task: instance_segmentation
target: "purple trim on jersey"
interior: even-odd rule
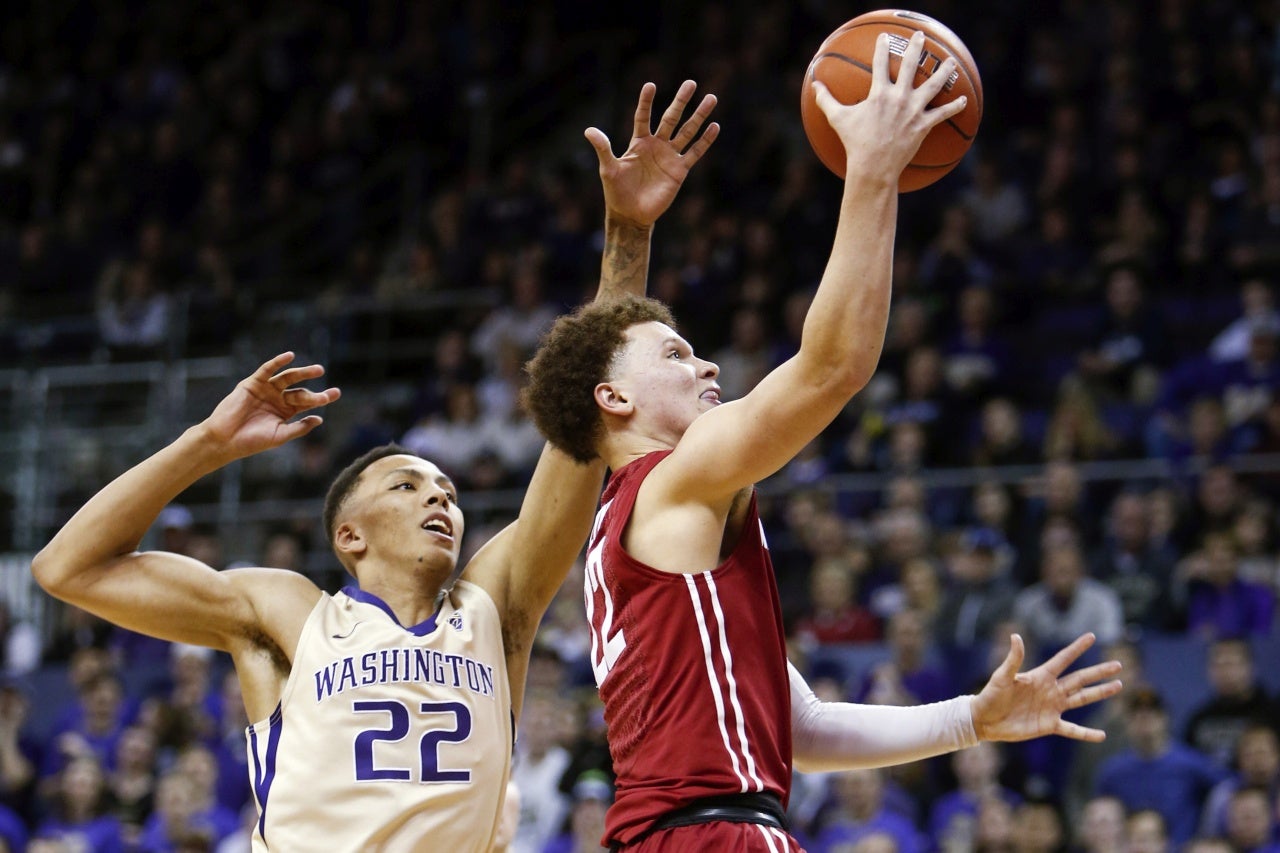
[[[258,734],[256,728],[249,727],[249,735],[254,764],[254,792],[260,812],[258,831],[265,843],[265,821],[267,802],[276,771],[277,754],[283,725],[282,718],[282,707],[278,704],[268,722],[266,757],[260,756],[258,745]]]
[[[377,596],[353,586],[348,586],[341,589],[344,593],[354,600],[373,605],[384,611],[396,625],[403,627],[389,606]],[[437,628],[436,621],[439,611],[438,609],[429,618],[418,624],[410,627],[404,629],[415,636],[425,636],[433,632]]]

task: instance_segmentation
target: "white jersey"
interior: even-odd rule
[[[259,816],[253,839],[254,853],[309,851],[488,851],[495,831],[509,773],[513,742],[513,718],[500,621],[493,601],[480,587],[459,579],[447,593],[437,614],[420,625],[404,628],[381,599],[353,587],[320,599],[305,623],[280,704],[270,718],[247,728],[249,766]]]

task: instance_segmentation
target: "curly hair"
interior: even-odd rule
[[[551,444],[580,462],[589,462],[598,456],[597,445],[603,430],[603,419],[594,399],[594,387],[607,379],[611,364],[624,343],[623,335],[629,327],[647,322],[659,322],[675,327],[674,319],[666,305],[652,298],[629,296],[621,299],[589,303],[558,319],[547,334],[535,356],[524,366],[530,381],[522,392],[522,403],[536,426]]]

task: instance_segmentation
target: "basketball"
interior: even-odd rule
[[[869,92],[876,38],[883,31],[890,35],[890,72],[895,81],[907,43],[916,31],[922,31],[927,38],[914,83],[917,87],[935,71],[949,55],[959,63],[953,77],[930,105],[936,107],[966,95],[969,99],[963,111],[932,129],[899,179],[900,193],[927,187],[953,170],[969,149],[977,133],[983,110],[983,91],[978,69],[969,51],[957,35],[939,21],[919,13],[892,9],[868,12],[846,22],[823,41],[807,69],[801,90],[801,113],[804,130],[817,156],[836,176],[845,177],[845,147],[817,103],[811,84],[814,79],[821,80],[841,103],[852,104],[863,100]]]

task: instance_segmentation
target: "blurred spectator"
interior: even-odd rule
[[[992,394],[1007,392],[1014,367],[1012,349],[999,322],[993,291],[986,287],[970,286],[960,292],[957,313],[957,326],[953,335],[944,348],[945,363],[944,374],[949,388],[966,414],[973,414]]]
[[[488,436],[482,427],[484,423],[473,384],[459,383],[447,389],[442,412],[432,414],[417,423],[400,437],[400,443],[414,453],[435,460],[439,466],[462,484],[466,482],[469,467],[488,446]]]
[[[901,609],[912,611],[921,621],[923,629],[931,644],[935,642],[934,628],[943,600],[943,588],[938,568],[931,558],[919,557],[907,561],[902,565],[900,584],[902,594]]]
[[[42,745],[28,728],[32,707],[32,697],[28,688],[19,681],[7,679],[0,683],[0,807],[28,815],[33,813],[35,789],[36,770],[40,762]],[[0,834],[3,834],[4,821],[0,817]]]
[[[1206,657],[1206,680],[1211,692],[1193,706],[1183,733],[1185,742],[1226,769],[1231,766],[1238,738],[1251,725],[1259,723],[1280,726],[1280,707],[1260,682],[1255,671],[1253,653],[1248,641],[1241,639],[1218,639],[1209,644]]]
[[[1226,776],[1208,758],[1170,739],[1168,714],[1161,695],[1153,688],[1140,686],[1130,689],[1127,724],[1130,747],[1110,758],[1100,767],[1096,781],[1096,794],[1114,796],[1121,800],[1131,812],[1129,832],[1133,834],[1133,813],[1148,809],[1159,813],[1168,829],[1168,837],[1178,845],[1194,836],[1201,807],[1209,790]]]
[[[542,853],[596,853],[607,849],[600,846],[600,840],[604,835],[605,815],[613,799],[613,788],[607,777],[599,771],[586,771],[578,777],[572,787],[572,805],[570,810],[568,831],[556,835],[542,849]]]
[[[1013,850],[1017,853],[1063,853],[1066,848],[1066,835],[1061,816],[1051,801],[1025,801],[1014,809]]]
[[[969,463],[976,466],[1028,465],[1038,463],[1041,458],[1036,449],[1027,442],[1023,430],[1020,411],[1015,403],[1008,398],[998,397],[986,402],[981,409],[979,437],[971,452]]]
[[[1265,278],[1249,277],[1240,284],[1241,315],[1218,334],[1210,344],[1209,353],[1215,362],[1241,361],[1248,356],[1255,323],[1280,327],[1280,313],[1274,303],[1274,296],[1270,284]]]
[[[93,756],[81,755],[69,761],[59,772],[51,803],[50,814],[36,829],[35,834],[42,838],[59,840],[74,850],[92,850],[96,853],[121,853],[125,850],[120,822],[107,811],[107,790],[102,766]]]
[[[39,630],[32,624],[24,620],[14,618],[10,605],[0,597],[0,658],[3,662],[3,674],[10,676],[28,674],[38,666],[42,657],[42,646]]]
[[[545,299],[542,274],[530,260],[514,268],[511,273],[511,280],[507,300],[487,316],[470,337],[470,351],[486,362],[491,370],[495,366],[493,362],[504,344],[510,344],[525,352],[532,352],[537,346],[543,334],[548,330],[558,314],[555,305]]]
[[[1280,542],[1277,543],[1275,513],[1268,502],[1257,500],[1248,501],[1237,517],[1232,533],[1239,552],[1238,573],[1242,580],[1259,584],[1272,589],[1274,595],[1280,596]]]
[[[100,337],[111,359],[123,361],[157,358],[164,354],[163,349],[170,336],[172,307],[169,295],[159,289],[152,269],[145,262],[136,261],[109,266],[99,284],[96,307]]]
[[[156,741],[152,732],[143,726],[133,725],[124,730],[117,743],[114,766],[107,779],[107,786],[110,796],[111,812],[121,824],[121,836],[126,846],[132,848],[140,841],[142,828],[154,808],[156,781]]]
[[[1063,205],[1051,201],[1038,209],[1039,222],[1037,232],[1022,241],[1016,266],[1019,278],[1036,292],[1045,294],[1048,298],[1060,300],[1082,292],[1089,263],[1088,251],[1077,234],[1069,212]],[[1057,162],[1055,169],[1070,155],[1070,149],[1052,144],[1048,151],[1048,158]]]
[[[955,695],[956,690],[947,671],[938,665],[932,656],[932,641],[923,617],[913,610],[905,609],[899,611],[889,618],[885,634],[890,653],[889,660],[873,665],[863,676],[860,683],[853,693],[853,701],[866,704],[893,705],[903,706],[925,704],[943,700]]]
[[[1251,723],[1241,732],[1234,745],[1231,776],[1217,784],[1210,792],[1206,800],[1200,830],[1204,836],[1221,836],[1225,833],[1229,805],[1235,793],[1241,789],[1254,788],[1266,791],[1271,801],[1280,796],[1280,736],[1273,727],[1273,721]]]
[[[1159,370],[1166,362],[1166,333],[1155,314],[1146,303],[1143,278],[1137,267],[1121,265],[1109,270],[1106,280],[1106,314],[1089,347],[1079,355],[1078,367],[1088,389],[1106,399],[1141,404],[1155,398]]]
[[[1046,528],[1054,521],[1062,521],[1074,532],[1076,545],[1086,552],[1094,548],[1099,540],[1099,524],[1084,480],[1078,465],[1065,460],[1049,461],[1044,467],[1042,476],[1028,483],[1022,537],[1017,549],[1019,581],[1026,586],[1039,580],[1042,543]]]
[[[950,577],[936,623],[936,638],[952,663],[970,660],[974,651],[981,646],[1010,611],[1017,590],[1007,577],[1007,568],[1001,564],[1003,541],[999,534],[984,528],[974,528],[963,535],[959,546],[948,562]],[[970,662],[966,666],[955,665],[952,670],[960,684],[966,684],[980,669]]]
[[[1100,796],[1092,798],[1084,804],[1079,825],[1076,830],[1076,842],[1072,848],[1080,853],[1122,853],[1126,850],[1125,839],[1125,826],[1126,810],[1124,805],[1119,799],[1109,796]]]
[[[1084,384],[1074,377],[1068,377],[1061,384],[1046,427],[1042,457],[1052,462],[1087,462],[1114,457],[1120,447],[1120,440],[1103,419],[1097,400]]]
[[[739,399],[758,384],[773,366],[769,346],[770,335],[767,320],[761,309],[754,305],[745,305],[737,308],[733,313],[730,325],[730,336],[728,344],[711,355],[711,360],[721,368],[717,380],[721,389],[721,399],[726,401]]]
[[[212,795],[195,776],[174,767],[162,775],[156,789],[156,806],[143,829],[140,844],[141,849],[158,853],[181,853],[194,845],[204,849],[212,849],[220,840],[233,832],[238,824],[238,818],[233,816],[229,824],[224,813],[211,811]]]
[[[107,649],[113,632],[113,626],[107,621],[92,613],[72,605],[64,605],[55,609],[58,617],[52,638],[45,648],[44,661],[46,666],[58,663],[69,663],[79,649],[86,648]]]
[[[1019,236],[1029,219],[1029,209],[1023,189],[1010,177],[1008,167],[994,150],[987,149],[980,152],[975,162],[972,182],[970,186],[960,193],[960,202],[972,217],[975,236],[984,245],[1007,245],[1011,238]]]
[[[117,743],[126,723],[126,707],[123,683],[113,671],[99,671],[87,677],[83,683],[77,686],[78,704],[82,715],[67,727],[55,732],[40,769],[40,777],[45,778],[58,773],[71,761],[77,758],[91,758],[100,766],[110,766],[117,750]]]
[[[1183,560],[1177,571],[1177,580],[1185,585],[1187,631],[1203,639],[1244,638],[1267,635],[1272,629],[1275,607],[1275,595],[1269,587],[1241,579],[1238,575],[1239,562],[1235,544],[1229,533],[1215,532],[1205,536],[1203,547]]]
[[[900,853],[923,853],[927,848],[927,840],[906,817],[889,809],[885,801],[883,771],[876,769],[856,769],[837,774],[831,780],[833,803],[830,810],[821,820],[821,826],[811,847],[816,853],[826,853],[841,844],[855,843],[870,833],[885,833],[893,838]]]
[[[825,560],[814,567],[810,575],[809,610],[796,626],[795,633],[810,643],[868,643],[880,640],[881,630],[878,619],[868,610],[857,603],[857,588],[858,578],[852,565],[834,560]]]
[[[1119,598],[1110,587],[1086,575],[1084,559],[1078,548],[1068,547],[1045,552],[1042,558],[1041,581],[1019,592],[1014,602],[1014,617],[1026,627],[1032,642],[1047,653],[1067,645],[1082,633],[1092,631],[1100,643],[1109,644],[1120,639],[1123,631],[1123,609]]]
[[[993,266],[977,244],[974,217],[968,208],[959,202],[946,207],[942,212],[940,225],[933,237],[924,248],[920,256],[919,279],[922,286],[929,292],[941,295],[952,303],[959,292],[969,285],[989,285],[996,275]]]
[[[1276,839],[1276,819],[1273,813],[1272,796],[1265,788],[1243,787],[1233,793],[1227,807],[1225,838],[1241,853],[1275,853],[1280,847]]]
[[[1010,853],[1014,848],[1014,818],[1013,807],[1001,797],[987,797],[982,800],[978,807],[972,850],[976,853]],[[945,847],[947,853],[956,853],[969,847]]]
[[[1151,544],[1147,504],[1143,495],[1123,490],[1112,501],[1102,545],[1093,555],[1090,574],[1110,587],[1121,600],[1125,624],[1133,627],[1158,629],[1167,625],[1172,605],[1169,594],[1177,554],[1171,547],[1155,548]]]
[[[988,798],[998,798],[1014,809],[1022,802],[1022,797],[1001,784],[999,776],[1003,764],[1001,746],[992,742],[982,742],[973,747],[953,753],[949,758],[956,780],[956,789],[937,797],[929,811],[928,832],[935,849],[942,850],[970,849],[973,845],[980,806]]]
[[[1177,840],[1170,837],[1169,822],[1161,810],[1153,808],[1132,809],[1126,821],[1127,853],[1170,853]]]
[[[571,802],[560,789],[558,784],[572,758],[564,742],[564,731],[567,723],[573,720],[573,709],[567,698],[549,690],[528,690],[525,699],[511,777],[521,789],[522,795],[519,826],[513,850],[539,853],[558,834],[571,809]]]

